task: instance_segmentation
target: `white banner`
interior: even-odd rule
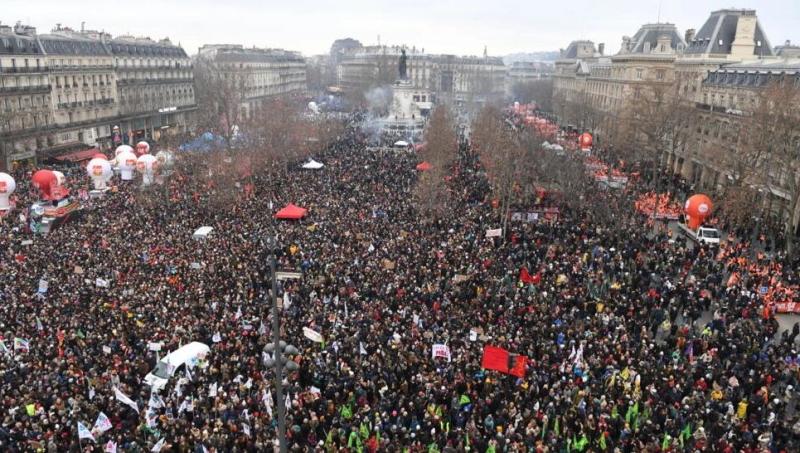
[[[444,344],[434,344],[432,348],[432,359],[441,358],[445,358],[449,363],[452,359],[451,356],[451,352],[448,346]]]
[[[502,235],[502,228],[497,228],[499,229],[487,229],[486,232],[486,238],[497,237],[501,237]]]
[[[321,343],[324,341],[324,340],[321,334],[307,327],[303,327],[303,333],[305,337],[314,342]]]

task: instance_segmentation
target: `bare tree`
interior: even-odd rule
[[[247,82],[247,74],[243,70],[219,63],[209,58],[199,57],[194,67],[195,90],[198,107],[198,125],[219,132],[225,140],[229,149],[231,144],[234,132],[233,126],[239,127],[244,117],[242,109],[246,100]]]
[[[528,103],[535,102],[541,110],[548,112],[553,112],[553,80],[548,78],[522,82],[516,82],[511,87],[511,95],[514,100],[523,103]]]
[[[499,219],[505,232],[511,207],[521,187],[525,187],[530,181],[530,174],[527,170],[529,151],[535,148],[535,143],[523,144],[510,122],[506,120],[502,112],[493,106],[487,106],[482,109],[474,122],[472,129],[472,144],[477,148],[482,165],[486,169],[492,188],[492,194],[497,203]]]
[[[439,105],[433,112],[425,132],[425,146],[420,152],[420,157],[425,161],[431,164],[432,168],[421,173],[415,189],[415,197],[420,211],[428,217],[439,218],[447,212],[449,204],[449,195],[445,180],[456,157],[458,144],[456,129],[449,111],[445,105]]]
[[[800,107],[800,88],[788,75],[774,81],[759,93],[757,104],[748,126],[751,136],[748,141],[747,149],[752,155],[751,160],[756,162],[753,173],[753,180],[758,181],[767,193],[775,191],[782,195],[783,201],[778,205],[786,236],[786,251],[790,254],[794,252],[795,229],[800,221]]]

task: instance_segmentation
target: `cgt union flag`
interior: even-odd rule
[[[506,350],[502,348],[491,346],[485,346],[482,361],[482,368],[499,371],[503,373],[510,374],[520,378],[524,378],[528,359],[526,356],[510,353]]]

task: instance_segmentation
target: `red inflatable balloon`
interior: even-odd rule
[[[57,177],[51,170],[39,170],[33,174],[31,181],[34,186],[35,187],[40,190],[43,199],[47,200],[51,198],[51,192],[53,187],[57,185]]]
[[[582,133],[579,138],[580,147],[583,149],[587,149],[592,147],[593,142],[593,138],[591,134],[587,132]]]
[[[693,229],[697,229],[705,220],[710,215],[713,205],[709,197],[703,194],[695,194],[687,199],[685,204],[684,211],[687,217],[687,225]]]

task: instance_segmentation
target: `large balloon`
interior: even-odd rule
[[[51,194],[53,187],[57,186],[57,177],[52,171],[43,169],[35,172],[32,177],[31,181],[34,187],[36,187],[40,192],[42,199],[47,200],[53,199]]]
[[[160,150],[155,156],[158,162],[158,167],[162,169],[172,169],[174,162],[174,158],[173,154],[169,151],[165,150]]]
[[[107,188],[106,182],[109,180],[113,173],[110,163],[106,159],[98,158],[93,158],[87,165],[87,171],[88,175],[92,180],[96,190],[102,190]]]
[[[150,144],[145,141],[141,141],[137,143],[136,148],[136,152],[137,156],[140,156],[149,153],[150,149]]]
[[[58,171],[52,171],[53,173],[56,177],[56,186],[63,186],[66,180],[65,176],[62,172]]]
[[[713,207],[713,205],[709,197],[703,194],[695,194],[687,199],[684,209],[687,220],[687,224],[691,229],[695,229],[699,228],[710,214]]]
[[[136,167],[137,162],[137,158],[135,154],[131,151],[126,150],[121,153],[116,157],[118,166],[119,166],[122,181],[123,180],[133,180],[133,172]]]
[[[143,154],[138,158],[137,163],[137,169],[143,176],[143,185],[147,186],[148,185],[152,184],[155,171],[158,164],[157,158],[155,156],[148,154]]]
[[[588,149],[592,147],[593,142],[593,138],[591,134],[587,132],[585,132],[579,136],[579,141],[581,149]]]
[[[9,210],[11,207],[9,202],[9,198],[11,194],[15,191],[16,187],[16,183],[13,177],[12,178],[9,174],[0,172],[0,210]]]
[[[93,160],[94,159],[96,158],[108,160],[108,157],[103,153],[97,153],[92,156]]]
[[[115,152],[115,156],[117,156],[121,153],[126,151],[130,152],[134,151],[132,147],[128,145],[121,145],[116,148]]]

